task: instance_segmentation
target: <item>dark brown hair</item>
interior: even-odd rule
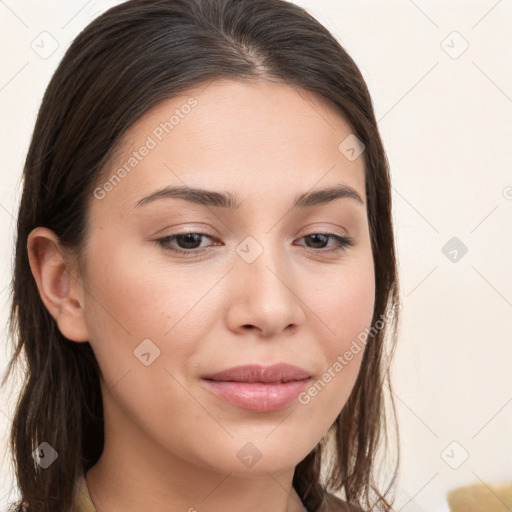
[[[160,102],[186,92],[190,88],[215,79],[256,80],[262,77],[293,85],[330,100],[365,146],[364,156],[367,205],[376,282],[376,296],[372,326],[387,315],[386,324],[369,332],[359,374],[350,396],[329,432],[330,443],[320,442],[296,468],[292,484],[310,512],[346,509],[334,493],[366,510],[391,510],[388,496],[396,478],[398,466],[398,446],[393,446],[396,457],[387,491],[379,490],[376,481],[379,449],[389,449],[384,387],[390,384],[389,365],[396,345],[398,313],[388,314],[399,303],[397,269],[392,221],[389,168],[366,84],[355,63],[328,30],[301,7],[283,0],[132,0],[113,7],[89,24],[74,40],[49,83],[40,108],[23,171],[23,190],[18,216],[9,330],[15,347],[2,383],[3,387],[23,351],[26,367],[11,430],[11,449],[21,498],[12,510],[19,512],[73,511],[76,478],[95,464],[103,451],[103,413],[99,367],[89,343],[74,343],[64,337],[42,302],[27,259],[27,237],[33,228],[43,226],[55,231],[62,245],[80,257],[87,240],[88,206],[95,188],[102,180],[123,134],[135,121]],[[33,460],[32,451],[44,441],[58,451],[58,462],[44,470]],[[395,404],[390,392],[392,417],[396,426]],[[323,465],[328,468],[325,480],[320,473]],[[386,352],[386,339],[390,340],[390,352]]]

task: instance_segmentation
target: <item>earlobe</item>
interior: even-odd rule
[[[83,288],[73,276],[73,270],[66,261],[57,236],[52,230],[42,227],[37,227],[28,235],[27,246],[30,267],[38,288],[40,296],[45,306],[56,322],[61,333],[70,340],[79,342],[88,341],[89,337],[85,316]]]

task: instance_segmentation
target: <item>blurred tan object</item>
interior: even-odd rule
[[[453,489],[447,493],[447,501],[451,512],[512,512],[512,483],[506,483],[498,485],[479,483],[474,484]]]

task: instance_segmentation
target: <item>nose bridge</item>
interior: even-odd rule
[[[271,232],[264,235],[258,235],[259,240],[251,236],[247,236],[236,248],[238,260],[235,265],[236,269],[234,276],[237,292],[244,306],[243,323],[254,325],[266,331],[285,328],[290,324],[297,324],[300,320],[301,305],[297,295],[293,288],[293,273],[292,266],[287,262],[285,247],[277,242]]]
[[[240,267],[240,271],[244,276],[246,275],[254,280],[256,284],[260,283],[259,289],[269,284],[280,289],[285,284],[277,278],[281,273],[281,279],[286,282],[286,275],[290,273],[290,267],[286,270],[286,256],[283,252],[285,247],[278,243],[271,232],[257,235],[258,239],[252,236],[248,236],[237,246],[236,251],[239,257],[243,261],[238,261],[236,265]]]

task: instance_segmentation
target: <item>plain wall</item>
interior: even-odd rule
[[[403,512],[447,512],[445,493],[455,486],[476,482],[497,483],[512,479],[512,327],[511,223],[512,219],[512,1],[301,0],[296,1],[330,29],[357,63],[368,83],[391,167],[393,191],[393,206],[400,271],[402,306],[399,342],[393,367],[394,396],[398,407],[402,460],[395,507]],[[1,326],[6,325],[20,175],[40,101],[52,74],[74,36],[99,13],[120,2],[75,0],[47,1],[6,0],[0,3],[0,41],[1,45],[0,90],[1,119],[0,214],[1,251],[0,298]],[[5,452],[13,400],[4,389],[0,404],[0,509],[16,497],[10,459]],[[50,33],[59,46],[49,58],[42,58],[30,47],[43,31]],[[11,348],[4,329],[1,340],[0,365],[3,374]],[[468,251],[461,257],[462,243]]]

